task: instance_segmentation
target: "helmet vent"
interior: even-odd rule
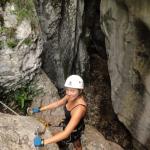
[[[70,80],[69,85],[72,85],[72,82]]]

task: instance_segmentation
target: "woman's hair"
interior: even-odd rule
[[[87,97],[86,99],[86,95],[84,91],[85,90],[79,89],[78,89],[80,92],[79,97],[83,96],[83,97],[86,101]]]

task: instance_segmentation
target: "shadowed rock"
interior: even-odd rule
[[[101,2],[101,25],[105,34],[107,53],[108,51],[109,59],[108,63],[111,82],[111,87],[112,91],[111,93],[114,111],[118,116],[119,120],[125,125],[132,135],[141,145],[133,144],[136,148],[141,150],[146,148],[150,150],[150,143],[148,142],[150,139],[150,132],[149,128],[150,124],[150,111],[148,111],[150,108],[150,85],[149,87],[150,79],[150,46],[149,42],[150,38],[150,19],[149,21],[150,8],[149,10],[150,1],[146,0],[141,2],[140,0],[136,0],[131,1],[125,0],[126,1],[117,0],[113,1],[111,0],[107,1],[103,0]]]

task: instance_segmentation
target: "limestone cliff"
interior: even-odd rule
[[[36,0],[34,5],[32,0],[25,1],[15,0],[2,0],[0,3],[0,93],[3,88],[12,89],[20,87],[22,84],[27,83],[33,79],[46,91],[46,94],[34,99],[32,106],[38,106],[47,104],[59,97],[54,85],[59,89],[63,88],[64,81],[67,76],[75,73],[79,74],[84,78],[85,84],[85,88],[89,109],[86,122],[94,126],[108,138],[118,143],[126,149],[136,149],[138,150],[149,149],[150,145],[150,115],[149,111],[150,105],[150,52],[150,46],[149,42],[150,38],[150,17],[149,0],[142,1],[138,0],[75,0],[65,0],[61,1],[55,0]],[[52,112],[46,112],[39,115],[40,117],[48,119],[50,115],[55,117],[61,114],[62,110]],[[41,64],[43,69],[47,73],[39,72]],[[49,84],[46,74],[52,82]]]
[[[52,125],[48,127],[47,126],[45,134],[41,134],[42,138],[47,138],[51,136],[51,132],[60,131],[63,129],[54,126],[58,125],[61,120],[63,116],[63,112],[62,109],[58,108],[57,110],[49,110],[44,112],[40,112],[40,113],[31,117],[27,116],[19,116],[11,115],[0,113],[0,150],[4,149],[11,150],[21,150],[19,149],[28,150],[34,150],[35,148],[33,142],[35,135],[34,135],[37,128],[38,127],[39,127],[39,131],[43,131],[45,127],[44,125],[45,121],[50,123]],[[86,126],[85,133],[82,137],[83,150],[89,150],[93,149],[104,150],[124,150],[119,145],[110,141],[106,140],[102,134],[97,131],[94,127],[87,125]],[[36,77],[33,81],[37,82],[37,86],[43,88],[43,91],[40,96],[36,97],[32,105],[38,107],[36,106],[40,106],[40,104],[45,105],[53,101],[55,101],[59,98],[58,95],[56,88],[54,86],[48,78],[45,73],[41,72]],[[39,149],[42,150],[56,150],[61,149],[55,144],[49,144]],[[73,145],[70,145],[69,148],[70,149],[66,148],[64,150],[68,149],[69,150],[73,150]]]
[[[11,89],[12,87],[17,88],[15,87],[22,85],[20,84],[26,83],[32,79],[41,65],[41,60],[40,56],[42,51],[42,41],[40,37],[40,29],[38,25],[38,21],[33,2],[31,0],[26,3],[19,1],[1,1],[0,4],[1,5],[0,10],[0,65],[0,86],[4,88],[5,87]]]
[[[61,1],[50,0],[40,1],[41,0],[37,1],[37,10],[44,40],[44,50],[42,55],[43,63],[43,68],[44,70],[59,89],[63,88],[64,81],[69,74],[73,73],[86,74],[87,67],[88,57],[82,37],[83,24],[82,21],[84,9],[84,2],[83,0],[79,0],[75,1],[73,0],[65,1],[67,0]]]
[[[113,106],[115,112],[118,116],[120,121],[126,126],[131,133],[134,138],[140,143],[149,149],[150,147],[150,110],[149,112],[150,104],[150,46],[149,42],[150,38],[150,8],[149,10],[150,1],[146,0],[144,1],[136,0],[124,0],[126,1],[118,0],[107,0],[109,1],[101,0],[101,25],[105,34],[106,38],[106,47],[109,58],[108,63],[109,70],[111,81],[111,94]],[[141,150],[141,148],[136,144],[134,146]]]

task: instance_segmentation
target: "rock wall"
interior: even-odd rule
[[[4,87],[9,88],[20,86],[23,83],[25,83],[31,80],[41,65],[41,60],[40,56],[42,51],[42,41],[40,37],[40,28],[39,28],[34,5],[31,1],[25,3],[19,1],[15,1],[11,3],[6,1],[1,1],[0,4],[0,59],[0,86],[4,88]],[[21,8],[24,7],[24,9]]]
[[[105,139],[105,137],[99,132],[94,127],[87,125],[85,129],[85,132],[83,136],[82,137],[83,150],[93,150],[91,149],[96,150],[123,150],[123,148],[117,144]]]
[[[115,113],[114,112],[112,105],[111,96],[111,89],[109,73],[108,71],[107,56],[105,45],[105,37],[101,29],[100,24],[100,0],[85,0],[85,4],[83,22],[83,36],[86,46],[87,51],[89,56],[89,64],[90,68],[87,72],[88,78],[83,78],[88,81],[86,86],[85,91],[87,98],[88,108],[87,123],[97,128],[97,130],[103,134],[107,139],[115,142],[119,144],[124,148],[128,150],[128,149],[132,149],[132,144],[131,137],[129,133],[124,126],[118,119]]]
[[[150,105],[149,101],[150,85],[149,69],[150,63],[149,40],[150,36],[149,1],[131,0],[110,0],[106,1],[102,0],[89,1],[89,0],[82,1],[66,0],[62,1],[46,0],[40,0],[36,1],[36,9],[39,17],[42,34],[42,38],[44,41],[44,49],[42,53],[42,49],[43,42],[40,36],[40,28],[36,18],[36,14],[32,0],[29,0],[27,4],[22,1],[17,0],[12,3],[1,1],[0,14],[0,87],[12,88],[18,86],[31,80],[35,75],[41,66],[41,62],[40,55],[42,54],[43,68],[44,70],[59,89],[63,88],[65,78],[71,73],[77,73],[84,77],[87,86],[86,90],[87,94],[89,107],[89,123],[106,132],[103,132],[107,138],[113,138],[117,142],[128,149],[130,142],[123,139],[128,138],[128,133],[119,123],[114,112],[114,110],[119,119],[131,133],[135,140],[133,141],[135,148],[141,150],[150,147],[150,132],[149,128],[150,122],[150,115],[149,111]],[[42,96],[32,105],[34,106],[47,104],[57,97],[56,90],[52,89],[51,93],[46,96]],[[38,79],[41,86],[51,89],[48,83],[42,81],[47,81],[46,76],[39,74]],[[99,19],[105,36],[105,41],[107,52],[105,52],[104,37],[99,26]],[[52,114],[52,111],[41,115],[44,118]],[[109,75],[107,68],[107,55],[108,57]],[[22,5],[26,9],[20,9]],[[99,2],[101,11],[99,13]],[[62,111],[53,112],[57,114]],[[101,18],[96,14],[101,14]],[[119,133],[123,134],[123,138],[121,136]],[[111,88],[110,85],[110,78],[111,80]],[[118,140],[122,138],[121,142]],[[111,99],[110,97],[111,90]]]
[[[109,70],[111,81],[111,94],[113,106],[114,110],[118,117],[121,122],[125,125],[132,135],[137,141],[143,145],[141,147],[137,144],[133,145],[138,149],[150,149],[150,132],[149,128],[150,124],[150,110],[149,112],[150,104],[150,69],[150,46],[149,42],[150,36],[150,8],[149,10],[150,1],[146,0],[144,1],[136,0],[124,0],[126,1],[118,0],[112,0],[104,1],[106,0],[101,0],[101,6],[100,4],[101,12],[101,25],[106,37],[106,47],[109,58],[108,62]]]
[[[37,128],[38,127],[39,127],[39,131],[43,131],[44,127],[41,123],[37,121],[38,120],[32,117],[22,116],[17,116],[5,114],[0,113],[0,150],[4,149],[7,150],[18,150],[22,149],[23,150],[35,150],[34,143],[33,145],[33,140],[35,136],[35,132]],[[112,142],[106,140],[97,130],[90,126],[86,126],[85,134],[86,135],[82,137],[83,149],[84,150],[98,149],[99,150],[123,150],[120,146]],[[55,144],[49,144],[41,148],[39,149],[41,150],[59,150],[60,148]],[[42,138],[47,138],[52,136],[51,133],[52,129],[51,131],[47,128],[46,132],[42,135]],[[73,150],[73,148],[71,144],[69,150]]]
[[[110,80],[107,65],[107,56],[105,48],[104,35],[101,31],[99,22],[100,16],[100,9],[99,5],[101,0],[95,0],[75,1],[71,0],[67,1],[53,1],[48,0],[44,1],[40,0],[36,4],[36,6],[42,29],[42,33],[44,41],[44,49],[42,55],[43,64],[42,69],[46,72],[48,76],[59,89],[63,88],[64,81],[67,75],[71,73],[78,73],[84,77],[86,88],[86,94],[89,107],[87,122],[97,128],[101,132],[109,139],[119,143],[124,147],[128,148],[131,147],[130,140],[129,142],[130,137],[124,126],[121,125],[116,117],[114,112],[112,106],[110,95]],[[51,101],[47,99],[46,102]]]
[[[83,134],[81,139],[82,139],[83,150],[89,150],[93,149],[104,150],[123,150],[123,148],[117,144],[105,139],[105,137],[95,128],[91,126],[86,124],[86,128],[84,134]],[[43,90],[43,92],[35,98],[33,102],[31,107],[37,107],[47,105],[50,103],[59,99],[58,92],[54,85],[52,83],[44,72],[41,70],[39,74],[35,77],[33,82],[35,82],[38,88],[42,88]],[[55,131],[62,130],[62,128],[54,127],[53,126],[58,125],[64,118],[64,112],[62,108],[63,107],[61,107],[54,110],[48,110],[34,115],[35,117],[42,118],[42,120],[49,122],[52,126],[50,126],[50,130],[54,132]],[[100,117],[104,118],[104,116],[97,116],[97,118],[95,117],[96,115],[94,114],[89,116],[95,118],[93,119],[90,118],[88,122],[92,125],[96,127],[97,127],[100,122],[98,121],[102,121],[101,122],[101,124],[104,124],[104,121],[100,120],[99,119]],[[126,147],[129,145],[128,141],[122,138],[124,138],[125,137],[121,138],[125,141],[119,143]],[[73,144],[69,145],[69,150],[73,150]],[[121,134],[127,134],[123,131],[125,130],[120,130]],[[90,110],[93,108],[89,108],[88,114],[89,113],[94,113]],[[89,104],[90,107],[94,107],[95,108],[97,106],[93,106],[93,104]],[[117,138],[118,137],[114,134],[113,136]],[[108,116],[108,114],[105,114],[105,116]],[[109,131],[106,132],[110,132],[110,129]],[[101,114],[102,113],[98,114],[101,115]],[[100,126],[102,126],[103,125],[99,125]],[[107,138],[109,137],[107,136],[106,136]],[[97,113],[97,108],[96,111]],[[92,123],[89,122],[91,121]]]
[[[82,21],[84,6],[84,1],[82,0],[76,0],[78,1],[70,0],[59,1],[51,0],[47,0],[43,1],[39,0],[37,3],[37,10],[39,17],[43,35],[44,43],[44,50],[42,55],[43,65],[43,69],[48,75],[53,82],[59,89],[63,88],[64,82],[67,76],[71,73],[78,73],[82,75],[84,74],[86,69],[86,65],[88,58],[85,48],[84,43],[81,36],[82,34]]]
[[[38,126],[39,128],[40,126],[39,130],[42,131],[43,131],[44,127],[43,124],[42,124],[35,119],[31,117],[19,116],[10,115],[6,114],[0,113],[0,150],[4,149],[7,150],[29,150],[35,150],[33,140],[35,136],[35,132]],[[43,148],[40,149],[42,150],[59,150],[58,146],[55,144],[50,144],[52,145],[48,145]],[[41,137],[46,138],[52,136],[50,131],[48,130],[46,130],[45,134]]]
[[[35,76],[33,81],[32,82],[32,83],[36,83],[37,89],[41,89],[42,90],[40,94],[35,97],[32,103],[31,107],[41,107],[49,104],[60,99],[58,92],[56,88],[52,82],[50,80],[46,74],[43,70],[39,70],[41,71]],[[36,117],[44,119],[44,120],[53,124],[58,125],[64,118],[64,112],[62,107],[52,110],[45,111],[34,115],[36,116]]]
[[[35,118],[27,116],[17,116],[5,114],[0,113],[0,149],[14,150],[14,149],[18,150],[22,149],[25,150],[31,149],[29,150],[35,149],[33,143],[34,134],[36,130],[36,129],[39,125],[39,131],[43,131],[44,130],[44,126],[43,124],[45,121],[51,123],[49,124],[53,125],[48,127],[44,135],[42,135],[42,138],[47,138],[51,136],[51,132],[60,131],[62,130],[62,128],[54,127],[53,126],[58,125],[62,118],[64,118],[64,114],[62,109],[60,108],[55,109],[57,110],[50,110],[43,112],[37,113],[39,114],[34,115]],[[110,141],[106,140],[102,134],[92,126],[86,125],[85,131],[81,138],[83,147],[83,150],[89,150],[93,149],[104,150],[124,150],[119,145]],[[33,102],[32,107],[44,105],[46,105],[53,101],[55,101],[59,98],[57,90],[48,78],[46,74],[41,70],[40,73],[35,76],[33,82],[36,82],[37,88],[42,88],[43,90],[41,94],[37,96]],[[59,149],[56,144],[50,144],[39,149],[44,150],[55,150]],[[69,144],[69,150],[73,150],[73,144]]]

